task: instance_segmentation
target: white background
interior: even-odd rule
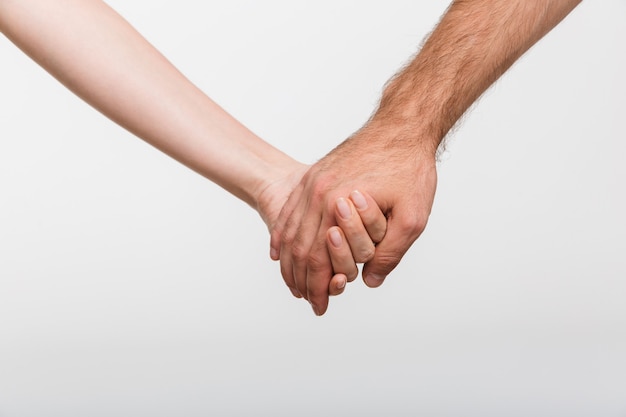
[[[78,100],[3,37],[0,46],[0,416],[358,416],[626,416],[626,225],[624,116],[626,108],[626,1],[585,2],[535,47],[481,99],[454,134],[439,169],[439,188],[428,229],[381,289],[371,290],[359,280],[333,301],[325,317],[315,318],[306,302],[292,298],[280,278],[278,265],[268,259],[268,232],[254,211],[222,190],[132,136]],[[313,162],[358,128],[373,110],[385,81],[411,56],[445,9],[448,1],[232,1],[224,2],[115,0],[110,2],[199,87],[260,136],[302,161]]]

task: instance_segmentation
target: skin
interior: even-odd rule
[[[333,261],[326,250],[328,229],[335,225],[336,200],[357,188],[370,195],[387,216],[388,221],[386,234],[377,246],[373,258],[364,265],[363,279],[369,287],[379,287],[425,228],[433,202],[437,183],[436,160],[437,150],[447,133],[473,102],[525,52],[563,19],[581,0],[457,0],[452,3],[416,57],[387,84],[376,112],[365,126],[312,167],[304,176],[287,201],[271,234],[272,257],[280,260],[284,281],[307,298],[317,315],[323,315],[328,305],[328,284],[331,278]]]
[[[269,229],[273,228],[285,202],[308,168],[265,142],[241,124],[197,88],[127,22],[104,2],[97,0],[0,0],[0,31],[58,80],[84,100],[112,120],[152,145],[219,185],[257,210]],[[363,220],[357,215],[343,222],[343,240],[328,249],[333,255],[337,274],[328,284],[327,292],[334,295],[342,293],[348,279],[353,277],[356,267],[352,251],[361,259],[364,252],[372,254],[374,245],[366,230],[378,230],[374,236],[382,239],[380,231],[385,229],[386,218],[373,203]]]

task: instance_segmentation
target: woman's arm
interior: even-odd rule
[[[308,168],[262,140],[232,117],[195,86],[116,12],[101,0],[0,0],[0,31],[64,85],[106,116],[144,140],[222,187],[258,210],[270,230],[289,195]],[[356,267],[350,249],[359,256],[363,252],[374,248],[365,230],[384,230],[386,221],[376,206],[371,217],[365,216],[363,225],[358,215],[343,225],[346,232],[342,243],[332,248],[338,274],[329,287],[332,294],[341,294],[346,281],[353,278]]]
[[[0,0],[0,30],[34,60],[76,94],[111,119],[144,140],[227,190],[252,206],[258,209],[263,192],[271,184],[289,177],[300,176],[307,168],[265,142],[237,121],[197,88],[115,11],[100,0]]]

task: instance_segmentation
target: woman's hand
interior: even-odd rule
[[[387,220],[375,201],[367,194],[355,190],[348,196],[337,199],[335,213],[336,219],[335,226],[330,227],[327,232],[327,247],[333,272],[333,276],[329,284],[329,295],[338,295],[343,292],[347,283],[353,281],[358,275],[357,263],[365,263],[373,258],[375,250],[375,244],[381,241],[385,235]],[[269,230],[273,230],[281,210],[294,189],[300,182],[310,166],[293,161],[285,169],[281,177],[270,179],[261,189],[256,198],[257,203],[256,208]],[[293,295],[299,298],[303,297],[309,300],[306,292],[301,292],[304,288],[295,283],[288,285]],[[272,259],[278,259],[275,253],[271,253]]]

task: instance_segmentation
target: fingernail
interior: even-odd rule
[[[347,220],[351,218],[352,212],[350,207],[347,202],[345,198],[340,198],[338,199],[337,200],[337,208],[340,216],[345,220]]]
[[[279,256],[278,250],[273,247],[271,247],[270,250],[270,255],[271,259],[276,260],[280,257]]]
[[[385,276],[383,276],[376,274],[368,274],[366,280],[367,284],[371,286],[378,286],[385,278]]]
[[[360,210],[364,210],[368,208],[368,204],[366,199],[365,198],[362,193],[361,194],[358,190],[354,190],[350,195],[351,199],[356,207],[356,208]]]
[[[333,227],[330,231],[330,240],[332,244],[335,248],[340,248],[342,244],[342,239],[341,235],[337,229]]]
[[[320,316],[321,315],[318,308],[314,305],[312,305],[312,308],[316,316]]]
[[[346,280],[344,279],[342,279],[338,282],[337,287],[339,289],[343,289],[346,285]]]

